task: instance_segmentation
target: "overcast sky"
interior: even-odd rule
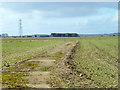
[[[23,35],[30,34],[49,34],[53,32],[74,32],[82,34],[93,33],[98,33],[96,34],[105,33],[114,33],[118,32],[118,3],[116,2],[55,2],[15,2],[17,3],[11,2],[4,2],[0,3],[0,30],[2,30],[2,33],[7,33],[10,35],[18,35],[19,31],[19,19],[22,19]]]

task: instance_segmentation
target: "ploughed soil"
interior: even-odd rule
[[[93,87],[95,86],[94,82],[90,80],[91,79],[85,77],[85,75],[80,72],[76,71],[75,66],[72,62],[72,56],[75,51],[76,45],[77,47],[78,42],[67,42],[67,43],[60,45],[57,46],[45,52],[41,55],[37,57],[30,60],[26,60],[14,65],[4,69],[2,72],[3,78],[2,76],[3,81],[2,82],[3,88],[67,88],[82,87],[80,88],[89,87],[87,88]],[[91,85],[88,84],[92,83],[91,84]]]

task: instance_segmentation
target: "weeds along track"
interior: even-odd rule
[[[75,44],[74,42],[68,42],[63,44],[62,44],[50,49],[42,54],[40,54],[40,55],[28,60],[23,61],[11,66],[12,67],[4,68],[4,69],[2,73],[3,87],[6,88],[31,88],[29,87],[34,88],[47,88],[54,87],[50,85],[49,80],[51,83],[51,78],[53,77],[52,74],[53,74],[52,72],[56,70],[55,67],[55,66],[62,57],[66,55]],[[64,85],[63,83],[61,87],[64,87]],[[60,83],[59,85],[61,85]],[[58,87],[57,85],[56,87]]]

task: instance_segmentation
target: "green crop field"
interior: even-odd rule
[[[42,53],[47,50],[55,46],[56,45],[64,43],[64,41],[56,40],[50,40],[46,41],[40,40],[38,38],[38,41],[34,41],[30,42],[31,41],[20,42],[4,42],[4,40],[7,41],[5,40],[9,41],[9,40],[11,41],[12,40],[14,41],[14,39],[3,39],[2,48],[2,56],[3,60],[2,61],[2,65],[3,67],[13,64],[17,62],[25,59],[29,59],[31,57],[39,54]],[[20,41],[23,40],[27,40],[25,39],[19,39]]]
[[[86,78],[92,81],[93,83],[91,83],[87,82],[88,85],[92,85],[94,82],[94,87],[105,88],[114,88],[118,87],[118,37],[116,36],[104,36],[102,37],[75,37],[53,38],[10,38],[4,38],[2,41],[2,68],[8,67],[11,65],[16,63],[17,62],[28,59],[28,60],[32,58],[30,57],[36,57],[39,55],[43,55],[45,51],[48,51],[52,49],[53,47],[56,48],[58,47],[59,48],[54,50],[57,50],[61,49],[58,53],[53,53],[53,55],[51,54],[51,57],[60,57],[57,59],[60,59],[64,54],[60,52],[60,51],[65,50],[60,48],[63,46],[59,47],[58,46],[66,43],[67,42],[78,42],[77,47],[76,45],[75,51],[72,56],[72,62],[74,66],[76,66],[75,70],[82,73],[85,77]],[[38,68],[40,72],[45,71],[48,69],[44,67],[50,67],[51,69],[51,66],[46,66]],[[73,83],[67,83],[71,86],[75,87],[80,82],[74,82],[73,80]],[[6,77],[4,76],[3,78],[5,81]],[[9,79],[11,74],[10,75],[9,73]],[[80,86],[82,87],[82,83]],[[5,75],[7,74],[2,73]],[[68,46],[70,45],[68,44],[67,44]],[[50,55],[48,55],[49,56],[50,58]]]
[[[80,42],[77,48],[77,50],[75,54],[74,53],[74,58],[73,60],[76,65],[77,65],[77,69],[78,71],[82,71],[86,76],[88,78],[89,78],[95,82],[98,86],[99,87],[109,87],[109,88],[113,87],[117,87],[118,83],[118,37],[84,37],[79,40]]]

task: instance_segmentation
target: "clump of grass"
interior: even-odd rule
[[[61,58],[64,54],[65,53],[59,52],[52,54],[51,57]]]
[[[70,83],[66,83],[64,86],[67,88],[72,88],[73,87]]]
[[[63,87],[62,82],[61,80],[53,80],[51,81],[52,87],[56,87],[61,88]]]
[[[29,82],[24,78],[28,75],[26,75],[22,73],[2,73],[2,84],[6,86],[8,88],[28,88],[28,86],[26,84]]]
[[[47,66],[39,68],[40,71],[46,71],[52,66]]]

